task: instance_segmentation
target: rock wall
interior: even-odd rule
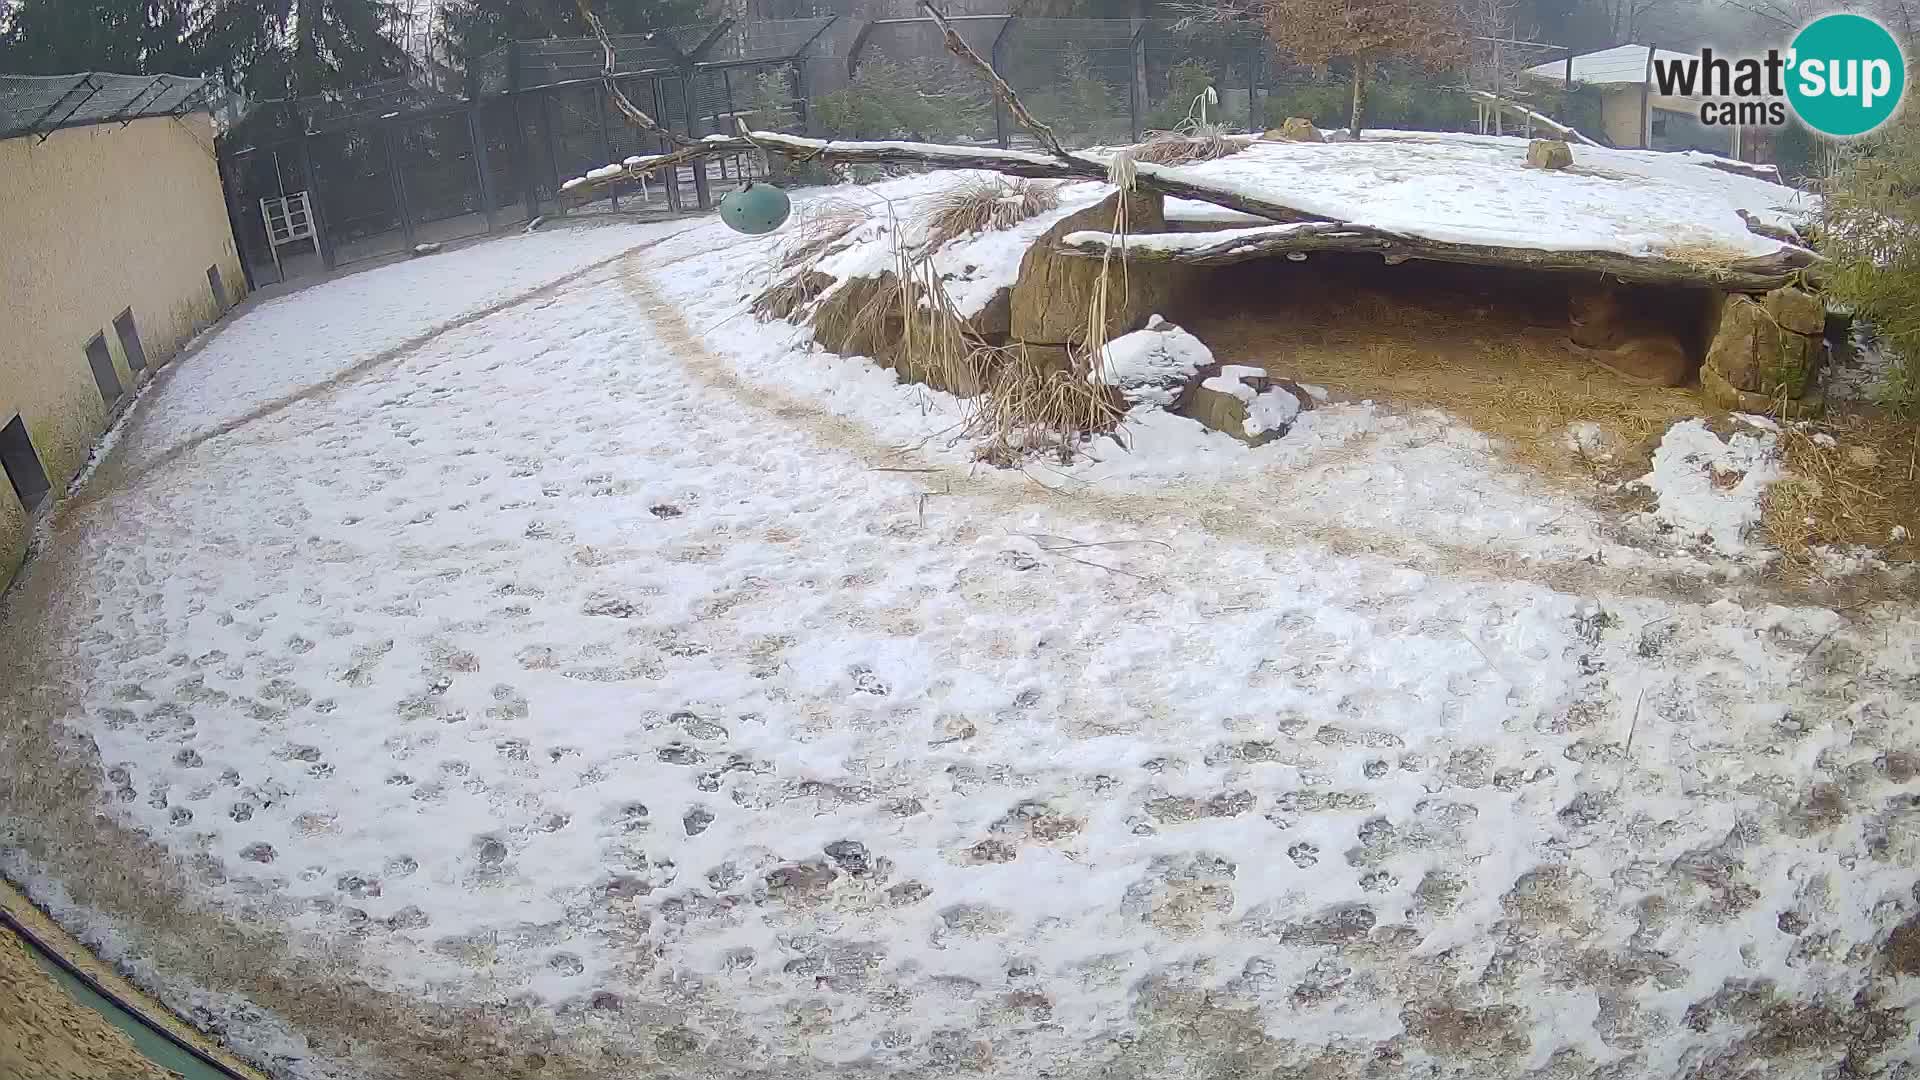
[[[1784,401],[1785,411],[1798,414],[1818,413],[1824,404],[1815,376],[1824,353],[1823,336],[1826,319],[1824,304],[1817,295],[1789,286],[1756,296],[1735,293],[1725,300],[1701,372],[1702,387],[1709,399],[1721,408],[1758,413],[1777,411]]]
[[[1178,268],[1134,262],[1123,270],[1118,259],[1104,266],[1101,260],[1065,255],[1056,250],[1060,239],[1071,232],[1088,230],[1113,231],[1119,193],[1091,207],[1067,216],[1044,233],[1024,254],[1011,299],[1010,333],[1013,340],[1034,345],[1078,345],[1085,336],[1093,296],[1103,274],[1109,277],[1105,334],[1108,339],[1142,328],[1172,294]],[[1135,190],[1129,197],[1127,228],[1130,233],[1166,232],[1163,198],[1159,194]]]

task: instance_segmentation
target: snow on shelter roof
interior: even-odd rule
[[[1767,180],[1708,167],[1699,158],[1654,151],[1575,146],[1571,169],[1544,170],[1525,167],[1526,138],[1377,130],[1359,142],[1306,143],[1259,141],[1240,154],[1176,169],[1178,174],[1279,200],[1312,214],[1440,241],[1564,251],[1597,249],[1636,257],[1705,246],[1740,258],[1778,251],[1780,242],[1751,232],[1739,214],[1743,211],[1766,224],[1790,228],[1816,210],[1815,197]]]
[[[1620,84],[1639,85],[1646,81],[1648,74],[1648,45],[1632,43],[1573,57],[1573,76],[1574,81],[1595,84]],[[1526,74],[1546,79],[1564,79],[1567,62],[1558,60],[1528,68]],[[1657,48],[1654,54],[1660,60],[1684,60],[1689,58],[1688,54]]]

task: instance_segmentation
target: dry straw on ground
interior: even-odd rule
[[[1702,414],[1702,401],[1685,389],[1649,388],[1631,383],[1589,361],[1567,342],[1564,331],[1497,317],[1463,318],[1461,312],[1427,309],[1386,293],[1359,291],[1345,294],[1337,311],[1325,310],[1309,295],[1302,309],[1284,314],[1271,310],[1237,313],[1188,325],[1226,362],[1265,362],[1274,374],[1326,386],[1346,397],[1431,407],[1450,412],[1481,432],[1501,439],[1506,455],[1551,477],[1620,479],[1644,473],[1661,434],[1675,421]],[[1579,422],[1597,426],[1603,451],[1593,457],[1569,447],[1568,427]]]
[[[1920,426],[1896,417],[1860,413],[1839,415],[1822,421],[1785,424],[1778,440],[1783,476],[1769,487],[1763,498],[1762,529],[1769,543],[1782,553],[1782,571],[1790,580],[1809,581],[1822,576],[1814,548],[1866,546],[1903,560],[1920,556],[1920,488]],[[1895,528],[1907,529],[1906,539],[1893,541]]]
[[[1131,148],[1131,156],[1136,160],[1153,164],[1174,166],[1219,159],[1238,153],[1252,145],[1254,137],[1227,134],[1220,126],[1196,124],[1185,130],[1154,132],[1143,142]]]

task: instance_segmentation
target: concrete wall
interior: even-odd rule
[[[1620,148],[1638,148],[1644,145],[1641,87],[1627,86],[1607,86],[1602,95],[1602,128],[1607,141]]]
[[[245,281],[227,220],[208,116],[197,114],[179,118],[160,117],[56,131],[43,142],[33,135],[0,140],[0,428],[20,414],[52,486],[43,510],[65,489],[114,413],[101,396],[83,350],[90,338],[104,332],[126,402],[135,388],[245,291]],[[0,588],[9,581],[24,555],[29,522],[10,485],[0,481]],[[111,321],[130,306],[147,359],[147,372],[133,373]],[[228,296],[217,305],[205,274],[209,265],[218,266]]]

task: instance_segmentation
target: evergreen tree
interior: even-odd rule
[[[12,74],[58,74],[93,71],[133,74],[196,74],[201,67],[186,44],[188,0],[23,0],[0,17],[0,72]]]
[[[591,33],[579,13],[575,0],[458,0],[440,6],[434,33],[436,51],[460,68],[514,40],[584,37]],[[627,34],[699,22],[702,0],[591,0],[609,34]]]
[[[202,55],[216,61],[210,65],[255,97],[304,96],[363,85],[403,73],[408,63],[403,47],[388,34],[396,11],[390,0],[213,0],[195,42]]]

